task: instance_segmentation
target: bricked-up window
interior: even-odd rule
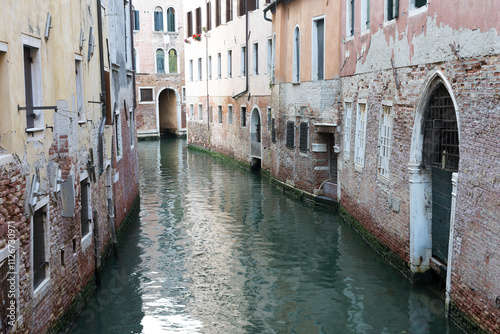
[[[177,31],[175,29],[176,24],[175,19],[175,12],[174,8],[170,7],[167,10],[167,31],[169,32],[173,32]]]
[[[221,25],[221,0],[216,0],[216,13],[215,11],[216,19],[215,17],[216,23],[216,27],[217,27]]]
[[[228,105],[228,124],[233,124],[233,107],[232,105]]]
[[[208,1],[206,4],[206,30],[209,31],[212,29],[212,24],[211,5],[211,1]]]
[[[163,31],[163,9],[160,7],[156,7],[154,11],[154,31]]]
[[[86,178],[80,182],[81,190],[81,232],[82,238],[90,233],[91,216],[90,193],[90,183],[88,178]]]
[[[358,106],[356,118],[356,128],[355,151],[355,163],[360,167],[364,167],[365,156],[366,134],[366,122],[367,118],[366,103],[358,103]]]
[[[286,147],[289,148],[294,148],[295,132],[295,126],[293,121],[288,121],[287,124],[287,131],[286,136],[287,134],[286,141]]]
[[[140,102],[153,102],[153,89],[151,88],[139,88],[140,94]]]
[[[36,290],[39,285],[47,278],[48,260],[47,262],[46,251],[47,246],[46,243],[46,219],[47,215],[46,206],[35,211],[35,213],[33,216],[33,271],[34,289]]]
[[[241,109],[241,125],[242,127],[246,127],[246,106],[242,106]]]
[[[352,103],[348,102],[345,103],[344,116],[344,142],[343,153],[345,158],[349,158],[350,156],[351,137],[352,119]]]
[[[389,21],[395,19],[397,16],[398,18],[399,10],[399,0],[386,0],[385,5],[386,3],[385,13],[386,21]]]
[[[223,116],[222,109],[222,105],[219,105],[218,108],[218,121],[219,123],[223,123]]]
[[[140,30],[140,26],[139,11],[134,9],[133,9],[133,30],[137,30],[136,31]]]
[[[379,134],[379,148],[378,171],[378,175],[384,178],[389,179],[389,174],[390,160],[392,144],[392,114],[391,116],[392,107],[384,105],[382,108],[380,121]]]
[[[233,20],[233,0],[226,0],[226,22],[229,22]]]
[[[271,134],[272,142],[275,143],[276,143],[277,138],[276,137],[276,131],[275,122],[275,118],[272,118],[271,125]]]
[[[193,26],[192,13],[190,10],[187,14],[187,38],[192,37],[193,33]]]
[[[301,122],[300,124],[299,143],[299,150],[302,152],[307,152],[308,144],[308,124],[305,122]]]
[[[201,7],[198,7],[196,10],[196,32],[197,34],[201,34],[202,32],[202,20]]]

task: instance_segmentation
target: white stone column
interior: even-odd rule
[[[431,184],[430,172],[425,170],[415,163],[409,163],[409,177],[410,199],[410,268],[413,273],[423,273],[430,269],[430,259],[432,255],[431,202],[432,191]]]
[[[448,255],[447,272],[446,283],[446,296],[445,305],[446,309],[445,313],[448,318],[449,312],[449,308],[451,287],[451,283],[453,254],[454,244],[455,221],[456,213],[455,215],[456,207],[457,190],[458,178],[458,173],[454,172],[452,175],[452,199],[451,203],[450,224],[449,242]],[[460,254],[460,249],[457,249],[457,253]]]

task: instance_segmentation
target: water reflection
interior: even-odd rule
[[[122,273],[127,280],[126,287],[112,296],[114,300],[94,314],[94,319],[90,323],[83,313],[74,328],[85,333],[405,333],[453,333],[446,326],[442,301],[426,288],[412,286],[369,249],[352,230],[339,222],[336,213],[311,207],[284,196],[260,176],[221,162],[201,153],[187,151],[183,140],[164,140],[160,142],[144,142],[139,144],[139,157],[141,169],[141,214],[120,250],[120,258],[106,267],[104,278],[108,279],[116,272]],[[94,299],[104,298],[102,288]]]

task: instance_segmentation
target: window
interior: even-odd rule
[[[272,110],[269,106],[267,109],[267,123],[268,131],[271,132],[271,124],[272,114]]]
[[[233,0],[226,0],[226,22],[228,22],[232,21],[233,17],[233,3],[232,5]]]
[[[276,36],[274,33],[272,41],[272,63],[271,80],[273,84],[275,81],[275,54],[276,40]]]
[[[232,78],[232,52],[230,49],[228,52],[228,64],[227,62],[228,68],[228,78]]]
[[[153,102],[153,89],[151,88],[139,88],[139,94],[140,102]]]
[[[379,134],[379,148],[378,171],[378,175],[386,179],[389,179],[391,149],[392,145],[392,123],[391,106],[382,105],[382,108],[380,121]]]
[[[35,211],[32,220],[33,230],[33,273],[34,291],[40,286],[42,282],[49,278],[48,271],[48,266],[49,264],[47,254],[48,247],[47,242],[47,211],[47,206],[43,206],[43,207]]]
[[[139,67],[139,61],[138,56],[139,56],[136,49],[134,48],[133,52],[134,60],[133,67],[136,73],[140,72]]]
[[[389,21],[395,19],[397,16],[398,18],[399,10],[399,0],[385,0],[386,7],[385,10],[386,21]]]
[[[177,53],[175,49],[171,49],[168,51],[169,65],[169,73],[178,73],[177,60]]]
[[[361,33],[370,29],[370,0],[362,0],[361,5],[361,23],[360,21],[361,29]]]
[[[314,19],[313,26],[313,49],[312,70],[313,80],[324,80],[324,18]]]
[[[163,9],[160,7],[156,7],[154,11],[154,31],[163,31]]]
[[[246,2],[249,0],[238,0],[238,15],[240,16],[245,15],[246,6]]]
[[[212,20],[211,7],[211,1],[208,1],[206,4],[206,31],[210,31],[212,28],[212,23],[211,18]]]
[[[241,76],[244,77],[246,76],[246,48],[247,47],[243,46],[241,48],[241,63],[240,61],[241,67]]]
[[[219,123],[223,123],[223,116],[222,109],[222,105],[219,105],[218,108],[218,121]]]
[[[129,111],[129,123],[130,121],[129,127],[130,133],[131,147],[134,147],[135,143],[135,113],[132,108]]]
[[[241,106],[241,127],[246,127],[246,106]]]
[[[193,77],[194,79],[193,72],[193,60],[191,59],[189,63],[189,73],[190,81],[192,82],[194,81]]]
[[[273,143],[276,143],[277,140],[276,135],[275,118],[272,118],[271,125],[271,138]]]
[[[165,73],[165,61],[164,52],[162,49],[158,49],[156,52],[156,73]]]
[[[248,11],[252,11],[258,9],[259,7],[259,0],[247,0],[247,7]]]
[[[187,13],[187,38],[192,37],[193,33],[193,26],[192,13],[191,11]]]
[[[193,119],[194,117],[194,104],[190,104],[189,106],[190,118]]]
[[[228,105],[228,124],[233,124],[233,109],[232,105]]]
[[[302,152],[307,152],[308,144],[308,123],[304,122],[302,122],[300,123],[299,142],[299,150]]]
[[[210,106],[209,109],[209,121],[212,122],[213,122],[213,106]]]
[[[92,217],[91,208],[91,195],[89,178],[88,177],[80,182],[81,190],[81,233],[82,239],[90,233],[91,217]]]
[[[253,46],[253,73],[254,75],[258,75],[259,73],[259,66],[258,47],[258,43],[254,43]]]
[[[200,103],[198,105],[198,114],[199,120],[203,120],[203,105],[204,104]]]
[[[270,37],[267,41],[267,73],[270,74],[271,74],[272,70],[272,40]]]
[[[122,153],[122,136],[121,119],[121,115],[119,109],[115,111],[115,128],[116,148],[116,152],[117,160],[121,159]]]
[[[186,90],[185,86],[182,86],[181,90],[182,98],[182,102],[185,102],[186,98]]]
[[[134,9],[133,10],[133,30],[137,30],[136,31],[140,30],[140,24],[139,15],[139,11]]]
[[[221,0],[216,0],[216,14],[215,12],[216,18],[216,27],[220,26],[221,24]]]
[[[294,148],[294,138],[295,126],[293,121],[288,121],[287,124],[287,128],[286,147],[289,148]]]
[[[174,8],[170,7],[167,10],[167,31],[170,32],[174,32],[176,31],[175,26],[176,26],[175,21],[175,12]]]
[[[366,107],[366,103],[358,103],[358,106],[356,118],[356,128],[355,151],[355,161],[356,165],[360,167],[364,167],[365,150],[366,138],[366,122],[367,116]]]
[[[2,257],[0,265],[0,286],[1,290],[0,297],[0,303],[3,307],[0,308],[0,312],[1,316],[0,319],[2,326],[2,333],[10,333],[10,330],[13,326],[18,315],[19,303],[17,302],[19,294],[18,255],[17,246],[17,242],[14,244],[9,244],[8,248],[4,248],[7,252],[2,252]],[[7,224],[8,227],[11,224]]]
[[[296,83],[300,82],[300,31],[298,25],[295,29],[294,35],[293,46],[293,77],[292,82],[296,82]]]
[[[218,70],[217,75],[218,79],[221,79],[221,53],[218,53],[217,60],[217,72]]]
[[[427,5],[427,0],[410,0],[410,10],[412,10],[416,9],[421,8]]]
[[[355,7],[354,0],[345,0],[347,1],[346,10],[346,36],[349,37],[354,36],[354,31],[355,11]]]
[[[351,135],[352,113],[352,103],[348,102],[345,103],[344,120],[344,157],[349,158],[350,156]]]
[[[27,129],[44,129],[44,115],[43,110],[33,109],[34,107],[43,105],[42,98],[41,67],[41,62],[39,48],[24,45],[23,51],[24,63],[25,98],[26,100],[26,119]],[[39,40],[35,41],[39,44]],[[33,40],[32,38],[28,38]]]
[[[83,84],[83,80],[82,61],[78,59],[75,60],[76,86],[76,108],[78,115],[79,122],[80,121],[85,121],[85,110],[84,97]]]
[[[196,34],[201,34],[202,32],[202,20],[201,11],[201,7],[198,7],[196,10]]]
[[[198,80],[201,81],[202,79],[202,59],[200,58],[198,58]]]

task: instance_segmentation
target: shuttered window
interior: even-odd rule
[[[220,24],[221,26],[221,0],[216,0],[216,26],[217,28]]]
[[[167,9],[167,31],[170,32],[175,32],[175,10],[171,7]]]
[[[169,65],[169,73],[178,73],[177,64],[177,53],[175,49],[170,49],[168,53]]]
[[[202,20],[201,11],[201,7],[198,7],[196,10],[196,34],[201,34],[202,30]]]
[[[386,20],[389,21],[398,17],[399,11],[399,0],[387,0],[386,5],[387,3],[386,14]]]
[[[211,22],[211,1],[208,1],[206,4],[206,30],[209,31],[212,29]],[[221,1],[220,0],[216,0],[216,2],[217,4],[217,1]]]
[[[163,11],[161,7],[156,7],[154,11],[154,30],[157,31],[163,31]]]
[[[187,13],[187,37],[192,37],[193,33],[192,24],[193,24],[192,19],[192,13],[191,11]]]
[[[228,22],[232,21],[233,17],[233,6],[232,4],[233,0],[226,0],[226,22]]]
[[[140,30],[140,24],[139,15],[139,11],[137,10],[133,10],[133,30]]]

